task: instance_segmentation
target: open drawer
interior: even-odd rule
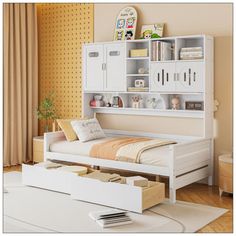
[[[145,187],[145,188],[123,184],[111,182],[102,182],[98,180],[84,177],[80,176],[73,176],[71,179],[71,196],[73,199],[85,201],[99,204],[122,209],[135,212],[142,213],[142,211],[155,205],[163,201],[165,197],[165,187],[164,183],[155,182],[149,181],[149,187]]]
[[[40,167],[31,165],[27,165],[23,164],[22,167],[22,184],[46,189],[60,192],[70,194],[71,190],[71,177],[76,175],[72,173],[56,170],[58,169],[47,169]]]

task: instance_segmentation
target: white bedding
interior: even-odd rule
[[[89,156],[89,153],[92,146],[94,144],[106,141],[107,140],[111,138],[109,137],[108,137],[100,139],[94,140],[87,142],[82,142],[78,140],[77,141],[69,142],[65,140],[55,142],[50,145],[50,151],[53,152],[63,153],[68,154],[72,154],[85,156]],[[143,152],[141,155],[140,162],[142,164],[153,165],[164,166],[168,166],[169,152],[169,145],[165,145],[167,146],[164,146],[153,148]]]

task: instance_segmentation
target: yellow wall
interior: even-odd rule
[[[65,118],[80,117],[82,108],[81,100],[82,72],[81,57],[82,43],[93,41],[93,4],[37,4],[38,18],[39,44],[39,102],[52,91],[55,92],[55,100],[56,110],[60,118]],[[43,129],[43,122],[40,122],[40,132],[42,135]]]
[[[233,9],[232,4],[129,4],[137,9],[138,13],[138,17],[137,38],[140,33],[142,24],[151,24],[161,22],[165,23],[165,36],[200,34],[206,34],[214,36],[215,44],[215,60],[214,65],[215,97],[220,103],[219,109],[215,114],[214,130],[215,134],[215,160],[218,155],[224,152],[228,152],[232,151],[232,11]],[[158,132],[162,132],[164,127],[170,128],[165,133],[170,133],[173,131],[183,132],[192,130],[195,136],[199,123],[183,122],[176,122],[176,128],[169,125],[169,119],[157,118],[146,118],[138,117],[128,116],[124,119],[120,116],[115,116],[99,115],[99,119],[104,127],[121,129],[121,122],[124,129],[134,130],[138,130]],[[116,17],[121,9],[129,5],[125,4],[94,4],[94,41],[109,41],[113,39],[113,35]],[[217,174],[217,161],[215,161],[215,173]]]

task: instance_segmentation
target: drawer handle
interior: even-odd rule
[[[120,51],[110,51],[109,54],[111,56],[119,56],[120,55]]]
[[[97,52],[90,52],[89,55],[89,57],[98,57],[99,55],[99,53]]]

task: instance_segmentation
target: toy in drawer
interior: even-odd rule
[[[165,185],[162,183],[149,181],[149,187],[141,187],[118,183],[112,182],[103,182],[96,179],[93,179],[80,176],[73,176],[71,179],[71,186],[73,186],[71,189],[71,196],[73,199],[85,201],[99,204],[122,209],[135,212],[142,213],[142,211],[151,207],[163,201],[165,197]]]
[[[134,49],[130,50],[130,57],[147,57],[148,55],[148,49]]]

